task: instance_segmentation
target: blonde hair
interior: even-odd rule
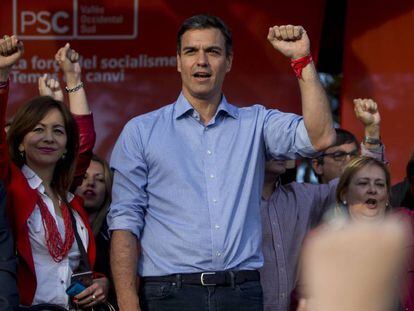
[[[94,154],[91,160],[100,163],[103,167],[104,174],[105,192],[105,197],[104,201],[91,225],[93,233],[95,237],[98,235],[105,220],[112,199],[111,195],[112,187],[113,175],[107,162],[103,159],[95,154]]]
[[[344,205],[342,201],[343,194],[347,191],[350,183],[352,179],[358,171],[367,166],[376,166],[382,169],[385,175],[386,186],[387,188],[388,197],[390,197],[391,185],[391,180],[390,173],[386,164],[374,158],[370,157],[363,156],[359,156],[351,160],[346,166],[341,176],[340,177],[336,191],[336,198],[338,211],[343,212]]]

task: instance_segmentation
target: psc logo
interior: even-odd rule
[[[65,11],[59,11],[55,12],[43,11],[36,12],[30,11],[21,11],[20,18],[20,26],[19,33],[23,35],[33,32],[40,34],[58,34],[60,35],[69,33],[70,28],[70,15]]]
[[[123,0],[125,11],[120,11],[109,1],[104,4],[100,1],[82,0],[41,2],[30,0],[13,0],[13,29],[14,33],[24,40],[67,40],[71,39],[86,40],[96,40],[107,39],[118,40],[133,39],[137,37],[138,27],[138,0]]]
[[[14,33],[23,39],[64,39],[73,38],[74,18],[74,8],[75,0],[72,4],[70,1],[62,1],[62,5],[47,6],[47,2],[43,2],[31,1],[13,0],[13,23]]]

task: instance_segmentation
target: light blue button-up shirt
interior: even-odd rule
[[[315,153],[306,131],[302,117],[273,110],[268,110],[259,105],[241,108],[229,104],[223,96],[214,118],[205,126],[200,120],[199,115],[182,94],[176,102],[160,109],[134,118],[127,123],[114,148],[111,159],[111,166],[114,170],[113,199],[108,217],[109,230],[129,230],[140,240],[142,249],[138,269],[141,276],[155,276],[172,274],[233,269],[259,269],[262,265],[260,204],[265,162],[270,157],[284,159],[300,156],[311,156]]]

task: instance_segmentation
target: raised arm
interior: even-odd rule
[[[69,98],[69,104],[70,110],[73,114],[78,115],[87,115],[91,113],[88,103],[85,90],[83,84],[81,77],[81,68],[79,62],[79,54],[75,50],[71,49],[69,43],[66,43],[66,45],[58,50],[55,56],[55,58],[59,65],[62,71],[66,81],[66,90],[68,94]]]
[[[81,78],[81,68],[79,62],[79,54],[75,51],[71,49],[68,42],[65,46],[58,50],[55,56],[55,58],[63,72],[67,84],[66,89],[69,96],[69,106],[70,110],[74,116],[79,128],[79,153],[76,170],[71,189],[73,191],[82,183],[83,177],[90,163],[93,153],[93,149],[96,137],[94,129],[93,118],[87,101],[86,94]]]
[[[59,81],[50,76],[46,74],[42,75],[44,76],[39,77],[38,82],[39,95],[42,96],[49,96],[55,99],[55,100],[62,101],[63,103],[64,98],[62,90]]]
[[[310,58],[310,42],[305,30],[302,26],[297,26],[288,25],[284,26],[275,26],[269,28],[268,39],[275,49],[290,59],[295,68],[300,68],[298,78],[302,103],[302,109],[305,126],[312,144],[316,150],[322,150],[327,148],[333,144],[335,139],[335,135],[329,103],[327,96],[321,84],[315,67]]]
[[[9,74],[13,66],[23,54],[23,43],[14,36],[4,36],[0,41],[0,132],[0,177],[3,181],[7,179],[9,161],[8,150],[6,139],[6,134],[4,130],[9,86],[8,84]]]
[[[386,162],[385,158],[385,154],[384,147],[380,139],[380,123],[381,119],[377,103],[371,99],[361,99],[357,98],[359,99],[354,99],[354,111],[357,118],[364,126],[364,138],[361,145],[361,155],[368,156],[375,158],[380,161]]]

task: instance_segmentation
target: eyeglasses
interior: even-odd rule
[[[333,158],[335,162],[336,161],[341,162],[345,160],[348,155],[351,159],[357,156],[358,156],[358,150],[356,149],[350,152],[338,151],[331,153],[325,153],[320,156],[322,157],[329,156]]]

